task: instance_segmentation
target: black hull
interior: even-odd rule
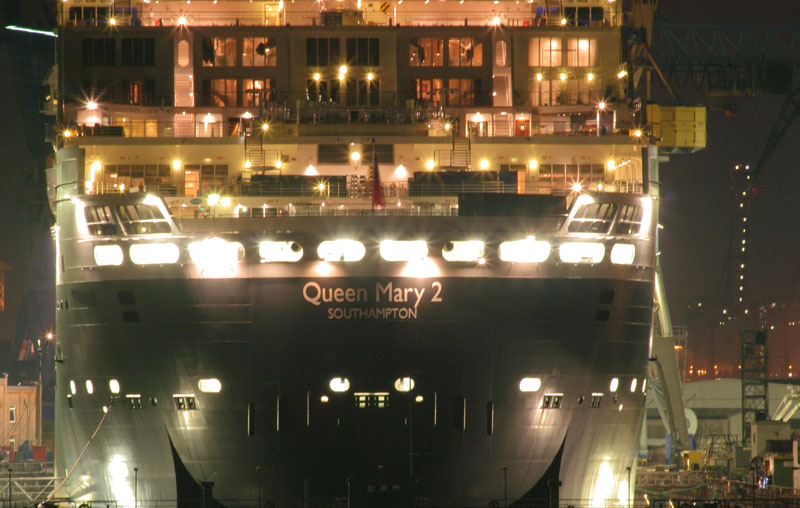
[[[552,486],[543,479],[549,468],[559,477],[561,504],[619,496],[616,487],[635,458],[643,412],[653,293],[650,270],[639,271],[629,280],[594,278],[273,278],[137,280],[67,283],[58,286],[58,299],[69,303],[57,315],[62,361],[58,368],[57,471],[71,467],[102,417],[101,406],[113,404],[98,434],[71,476],[69,492],[74,499],[115,499],[119,504],[200,503],[204,481],[207,493],[226,506],[249,506],[269,500],[281,506],[358,506],[408,506],[414,499],[440,505],[485,506],[491,499],[526,502],[552,502]],[[312,282],[323,288],[365,288],[365,301],[323,302]],[[401,291],[403,302],[373,301],[387,285],[425,290],[416,305],[416,293]],[[357,407],[354,392],[389,393],[386,407]],[[197,380],[214,377],[222,382],[220,393],[199,393]],[[542,389],[533,393],[520,393],[520,378],[541,377]],[[352,385],[346,393],[331,392],[329,379],[346,376]],[[546,393],[564,394],[560,409],[540,407]],[[406,376],[416,380],[413,391],[395,392],[394,380]],[[175,395],[194,395],[197,409],[177,409]],[[129,394],[141,395],[142,409],[130,408]],[[121,393],[113,396],[108,389],[111,378],[120,381]],[[604,393],[600,407],[593,407],[593,393]],[[616,393],[608,391],[611,378],[620,378]],[[86,394],[86,379],[93,380],[94,394]],[[68,400],[71,380],[78,391]],[[614,487],[601,487],[613,476]]]

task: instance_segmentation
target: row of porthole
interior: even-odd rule
[[[245,250],[242,244],[217,238],[210,238],[190,243],[188,249],[192,262],[203,267],[231,267],[244,258]],[[501,261],[519,263],[538,263],[546,261],[550,257],[551,243],[529,236],[523,239],[501,242],[498,249],[498,255]],[[176,244],[169,242],[135,243],[129,247],[129,258],[136,265],[169,264],[177,263],[180,257],[180,250]],[[328,262],[358,262],[366,256],[366,247],[361,241],[347,239],[322,241],[317,248],[318,259]],[[412,261],[426,259],[429,252],[428,243],[423,240],[401,241],[384,239],[379,246],[379,252],[382,259],[391,262]],[[559,245],[559,259],[566,263],[599,263],[605,258],[606,246],[599,242],[567,242]],[[485,243],[479,240],[447,241],[442,248],[442,257],[449,262],[485,263]],[[282,262],[298,262],[303,258],[304,248],[295,241],[263,241],[258,244],[261,263]],[[118,245],[96,245],[93,251],[95,263],[99,266],[120,266],[124,259],[123,249]],[[611,249],[610,260],[613,264],[632,264],[635,258],[635,245],[626,243],[615,243]]]
[[[340,393],[347,392],[350,388],[351,384],[349,379],[345,377],[334,377],[329,382],[329,387],[333,392]],[[394,387],[397,392],[409,392],[413,390],[415,386],[415,382],[413,378],[409,377],[403,377],[395,379],[394,383]]]
[[[541,389],[542,383],[541,378],[535,377],[525,377],[520,380],[519,385],[519,390],[522,392],[536,392]],[[613,377],[609,383],[609,392],[615,393],[619,390],[620,380],[618,377]],[[631,393],[636,392],[638,385],[638,379],[632,377],[629,388]],[[642,379],[641,386],[641,392],[645,393],[647,379]]]
[[[222,386],[220,380],[216,378],[204,378],[198,380],[198,388],[200,392],[207,393],[220,393]],[[109,391],[112,395],[119,395],[121,391],[121,385],[117,379],[110,379],[108,383]],[[92,380],[86,378],[85,383],[85,392],[90,395],[94,394],[94,384]],[[72,396],[77,395],[77,384],[74,380],[70,380],[69,383],[70,395]]]

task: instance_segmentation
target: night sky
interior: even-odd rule
[[[723,111],[708,111],[708,148],[696,154],[671,156],[670,162],[662,164],[661,253],[673,323],[685,323],[689,303],[698,299],[708,299],[719,293],[729,245],[730,175],[735,163],[754,163],[758,158],[785,97],[764,95],[738,100],[734,118],[726,118]],[[49,246],[47,231],[37,230],[30,204],[41,200],[43,187],[32,168],[43,167],[43,135],[36,138],[36,126],[30,125],[39,105],[29,103],[37,97],[38,83],[33,77],[38,63],[21,60],[19,46],[5,32],[0,37],[0,133],[0,260],[13,267],[6,275],[6,313],[0,313],[0,343],[13,340],[26,268],[31,269],[31,256],[37,241]],[[800,122],[796,122],[761,175],[759,196],[754,202],[751,220],[750,271],[751,296],[756,300],[800,299],[800,264],[798,260],[800,241],[796,233],[800,216],[800,166]],[[800,26],[800,3],[792,0],[762,0],[756,3],[739,0],[660,0],[657,20],[666,23],[709,23],[740,26],[756,25],[790,27]],[[48,26],[48,17],[43,10],[46,0],[0,0],[2,26],[14,21],[33,26]],[[694,90],[678,90],[684,105],[702,104],[705,98]],[[36,266],[34,272],[40,285],[52,282],[52,268]],[[41,308],[43,315],[31,328],[44,330],[52,324],[51,308]]]

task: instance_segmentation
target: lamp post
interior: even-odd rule
[[[138,508],[138,467],[134,467],[134,508]]]
[[[506,508],[507,506],[507,466],[503,465],[501,468],[503,472],[504,486],[504,494],[503,498],[504,500],[503,507]]]
[[[257,481],[257,502],[258,500],[257,508],[261,508],[261,473],[262,469],[261,465],[256,467]]]

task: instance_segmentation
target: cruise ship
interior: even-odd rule
[[[631,502],[645,397],[656,284],[658,149],[633,90],[622,1],[606,0],[183,0],[64,0],[58,3],[57,57],[47,109],[54,115],[51,201],[56,217],[56,490],[53,497],[90,505],[207,507],[626,506]]]

